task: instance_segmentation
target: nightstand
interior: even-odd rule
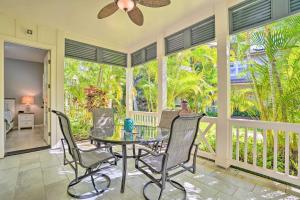
[[[19,113],[18,116],[18,130],[20,130],[22,128],[32,128],[33,130],[34,126],[34,113]]]

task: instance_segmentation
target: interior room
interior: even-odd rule
[[[45,125],[44,112],[44,62],[47,52],[48,51],[40,49],[9,43],[5,43],[4,52],[5,59],[4,62],[4,72],[5,76],[4,87],[5,123],[5,151],[7,155],[25,152],[39,148],[46,148],[48,145],[44,138]]]

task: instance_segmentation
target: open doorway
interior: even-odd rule
[[[49,110],[50,104],[49,99],[50,95],[50,86],[49,82],[50,78],[50,51],[11,43],[5,43],[4,50],[4,107],[5,111],[4,115],[5,125],[5,154],[10,155],[28,152],[46,148],[48,148],[50,144],[50,114]]]

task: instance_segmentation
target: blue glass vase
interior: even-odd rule
[[[127,132],[132,132],[134,128],[134,121],[130,118],[126,118],[124,122],[124,130]]]

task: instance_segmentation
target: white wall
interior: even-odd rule
[[[4,157],[4,111],[4,66],[4,42],[9,42],[41,49],[50,50],[51,54],[51,100],[51,109],[55,109],[63,111],[64,99],[63,83],[64,61],[64,33],[60,30],[53,28],[35,24],[30,22],[9,17],[0,13],[0,158]],[[60,140],[61,136],[58,126],[56,117],[52,114],[51,121],[51,146],[55,147]],[[26,32],[27,28],[32,30],[32,35],[28,35]]]

